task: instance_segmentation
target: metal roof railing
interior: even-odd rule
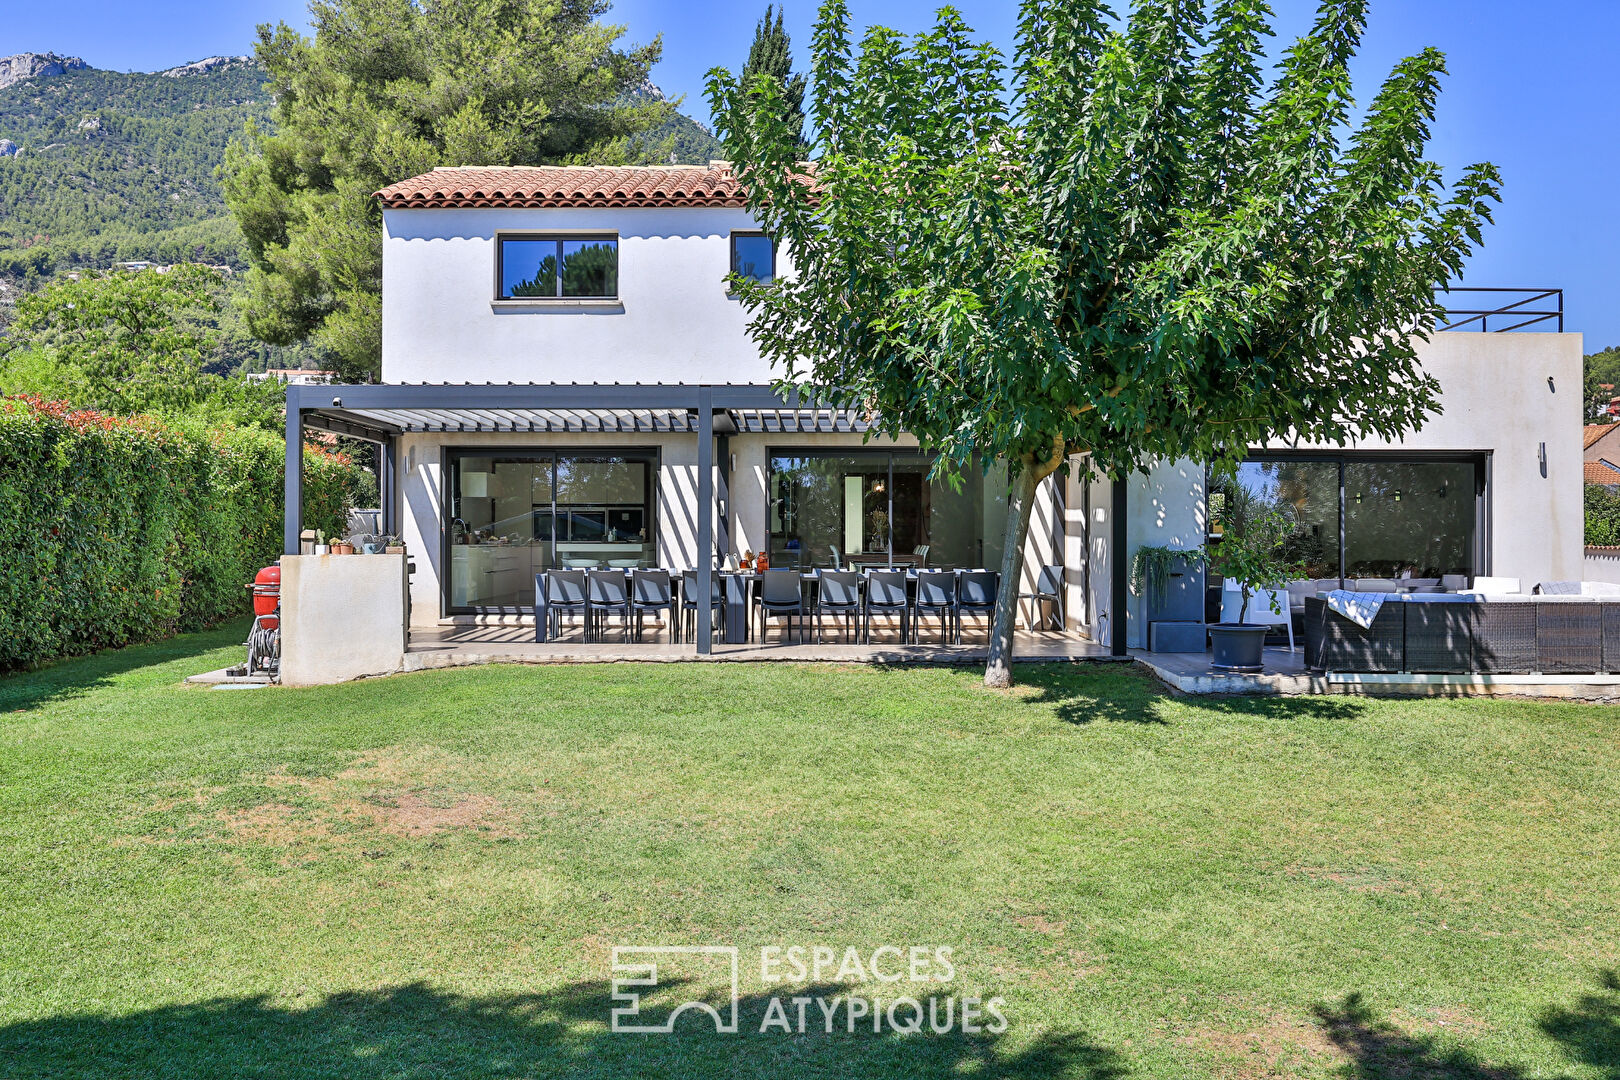
[[[1436,292],[1445,312],[1446,324],[1437,328],[1441,331],[1509,332],[1534,327],[1543,331],[1550,329],[1544,324],[1554,322],[1558,333],[1564,332],[1563,290],[1555,288],[1470,287],[1458,286]]]

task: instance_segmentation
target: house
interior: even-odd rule
[[[288,387],[289,463],[310,427],[372,438],[383,444],[383,508],[388,530],[402,533],[415,557],[409,619],[416,628],[451,622],[520,622],[531,610],[534,574],[554,565],[705,567],[748,551],[767,551],[774,566],[880,565],[994,567],[1000,562],[1006,491],[1003,469],[975,470],[960,490],[929,480],[930,455],[911,440],[868,439],[863,418],[779,396],[723,277],[732,269],[764,278],[792,273],[792,252],[772,249],[725,164],[659,167],[474,167],[441,169],[383,188],[382,385]],[[1238,476],[1246,490],[1291,505],[1309,538],[1307,555],[1323,577],[1509,574],[1532,581],[1581,576],[1581,473],[1564,433],[1582,413],[1579,334],[1438,332],[1422,348],[1423,363],[1441,384],[1443,413],[1406,440],[1324,448],[1281,441],[1257,448]],[[1123,585],[1128,554],[1144,544],[1192,548],[1219,541],[1207,471],[1200,462],[1167,460],[1123,482],[1089,477],[1080,458],[1041,487],[1026,551],[1026,588],[1041,565],[1063,564],[1068,628],[1122,648],[1143,642],[1142,616]],[[289,469],[288,552],[298,551],[297,469]]]

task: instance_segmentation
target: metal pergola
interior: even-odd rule
[[[284,552],[292,556],[301,552],[303,448],[306,430],[320,430],[373,442],[379,446],[379,483],[384,532],[398,532],[397,437],[413,433],[499,432],[516,433],[580,432],[678,433],[695,435],[698,443],[698,507],[715,507],[716,436],[724,440],[733,434],[862,433],[870,426],[859,414],[780,394],[768,384],[540,384],[404,383],[398,384],[296,385],[286,387]],[[1112,593],[1115,600],[1125,597],[1125,483],[1114,481]],[[697,513],[697,550],[712,556],[697,559],[698,596],[709,595],[714,571],[714,514]],[[706,603],[697,606],[697,652],[711,652],[712,612]],[[1111,618],[1112,653],[1125,655],[1125,620],[1118,611]],[[718,460],[730,461],[723,445]]]

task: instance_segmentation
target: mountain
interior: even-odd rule
[[[226,211],[215,171],[230,140],[239,135],[248,119],[268,122],[270,102],[260,67],[249,57],[215,57],[159,73],[121,73],[91,68],[81,60],[42,53],[0,58],[0,73],[11,72],[12,81],[0,84],[0,275],[43,274],[71,265],[105,266],[117,260],[150,259],[167,262],[190,259],[241,265],[241,238]]]
[[[723,156],[723,148],[708,128],[680,112],[676,112],[671,118],[659,127],[635,136],[630,142],[633,156],[649,163],[664,164],[703,164]],[[631,102],[659,101],[664,102],[669,100],[660,88],[648,81],[627,96]]]
[[[0,59],[0,281],[76,267],[105,267],[120,260],[199,261],[245,266],[241,236],[227,212],[216,175],[227,145],[250,119],[268,128],[271,102],[261,66],[249,56],[216,56],[153,73],[120,73],[92,68],[78,57],[25,53]],[[679,113],[663,126],[633,139],[630,152],[643,161],[702,163],[720,155],[720,146],[705,128]],[[666,100],[650,82],[636,95]]]
[[[24,53],[0,58],[0,89],[23,80],[40,76],[60,75],[68,71],[84,69],[89,66],[79,57],[62,57],[52,54]]]

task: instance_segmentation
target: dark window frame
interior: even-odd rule
[[[894,514],[895,482],[894,461],[897,456],[936,458],[940,456],[938,452],[917,447],[876,447],[861,445],[851,447],[790,445],[767,445],[765,449],[766,471],[766,490],[764,538],[768,549],[773,537],[772,522],[778,502],[776,480],[778,473],[776,462],[778,458],[811,457],[856,459],[861,458],[882,459],[885,463],[885,491],[887,498],[888,533],[885,554],[887,568],[894,569]],[[841,536],[846,522],[840,509],[839,527]],[[976,454],[971,467],[977,468],[979,459]],[[980,536],[979,543],[984,543],[986,537]]]
[[[620,258],[620,235],[614,230],[593,230],[574,232],[559,230],[555,231],[526,231],[498,232],[495,237],[496,253],[494,283],[494,300],[500,303],[573,303],[616,302],[621,299],[620,281],[622,266]],[[563,294],[563,261],[562,244],[569,242],[612,241],[615,258],[614,276],[615,288],[613,295],[589,296],[571,296]],[[525,242],[553,242],[556,246],[556,294],[551,296],[512,296],[505,293],[505,246],[508,241]]]
[[[550,562],[556,562],[556,520],[559,505],[556,496],[556,466],[559,457],[603,457],[637,455],[651,455],[643,460],[648,539],[657,549],[660,514],[659,482],[662,460],[662,448],[658,446],[594,446],[562,445],[538,447],[503,445],[496,446],[447,446],[443,448],[442,467],[444,480],[441,486],[441,519],[444,524],[439,531],[439,564],[443,569],[440,582],[441,611],[444,616],[511,613],[510,608],[502,607],[452,606],[451,528],[460,482],[459,460],[466,457],[526,456],[533,459],[549,460],[552,469],[550,491],[551,536],[548,541]],[[530,610],[520,605],[519,613]]]
[[[729,244],[730,262],[730,270],[732,274],[739,274],[737,243],[738,237],[758,237],[768,240],[770,249],[770,265],[769,278],[765,280],[754,278],[764,284],[773,283],[777,278],[777,264],[778,254],[776,242],[764,230],[733,230],[730,234]]]
[[[1339,578],[1342,585],[1347,579],[1346,552],[1347,527],[1345,470],[1348,465],[1376,462],[1399,464],[1471,464],[1474,468],[1474,514],[1471,558],[1480,577],[1491,575],[1491,467],[1494,454],[1490,451],[1448,450],[1298,450],[1250,449],[1242,462],[1313,462],[1336,465],[1338,473],[1338,528]],[[1206,509],[1213,484],[1213,472],[1206,465],[1204,486]],[[1217,587],[1212,573],[1207,587],[1213,591]],[[1206,535],[1207,544],[1217,542],[1217,537]],[[1206,534],[1211,522],[1206,521]]]

